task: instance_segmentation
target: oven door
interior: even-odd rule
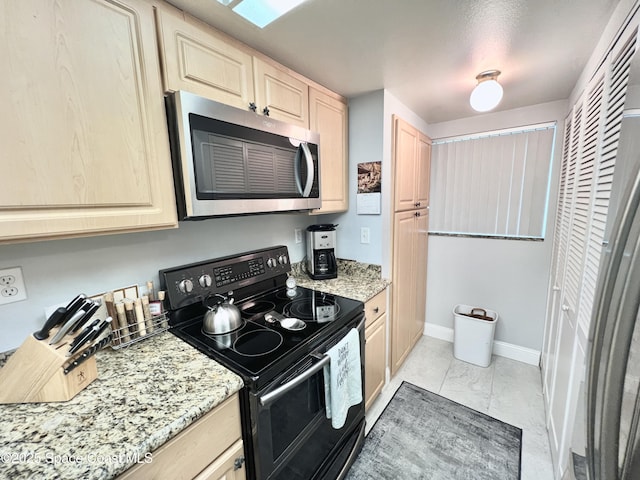
[[[345,425],[340,429],[332,428],[330,419],[326,419],[323,368],[329,357],[323,354],[347,334],[353,323],[335,334],[313,353],[297,364],[258,394],[253,394],[251,401],[257,415],[252,421],[252,440],[254,453],[256,480],[314,479],[341,476],[352,462],[362,443],[364,424],[364,401],[350,408]],[[360,335],[362,380],[364,393],[364,320],[361,316],[358,327]]]

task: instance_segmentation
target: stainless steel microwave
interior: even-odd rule
[[[321,207],[320,188],[319,135],[306,129],[223,104],[183,91],[178,91],[167,96],[166,100],[178,211],[181,220],[216,216],[309,210]]]

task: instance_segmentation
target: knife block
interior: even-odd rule
[[[17,403],[58,402],[68,401],[97,378],[97,367],[95,357],[91,357],[68,374],[64,375],[63,368],[70,358],[66,356],[68,349],[69,342],[65,342],[58,345],[48,345],[48,338],[39,342],[31,334],[8,360],[4,367],[0,369],[0,404]],[[52,330],[51,335],[56,333]]]

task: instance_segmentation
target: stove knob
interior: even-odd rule
[[[278,257],[278,262],[282,265],[286,264],[288,261],[287,256],[283,254]]]
[[[206,288],[210,287],[212,284],[212,280],[211,276],[207,274],[203,274],[203,275],[199,277],[199,283],[201,287]]]
[[[277,267],[276,266],[277,264],[275,258],[269,258],[267,261],[267,266],[271,268]]]
[[[193,289],[193,281],[190,279],[184,279],[179,283],[178,287],[180,291],[184,294],[189,294]]]

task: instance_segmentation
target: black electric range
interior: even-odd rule
[[[344,478],[362,445],[364,437],[364,401],[350,408],[343,427],[335,429],[326,415],[325,383],[324,370],[329,363],[328,351],[354,329],[358,331],[361,362],[362,391],[364,396],[364,308],[363,302],[295,286],[290,277],[291,268],[288,251],[284,245],[162,270],[160,276],[162,286],[166,291],[171,331],[180,338],[241,376],[245,385],[239,393],[243,440],[248,480],[332,480]],[[217,294],[233,299],[241,312],[242,322],[240,327],[226,334],[212,335],[203,332],[203,319],[207,309],[207,299]],[[290,318],[299,320],[292,331],[279,321]]]

